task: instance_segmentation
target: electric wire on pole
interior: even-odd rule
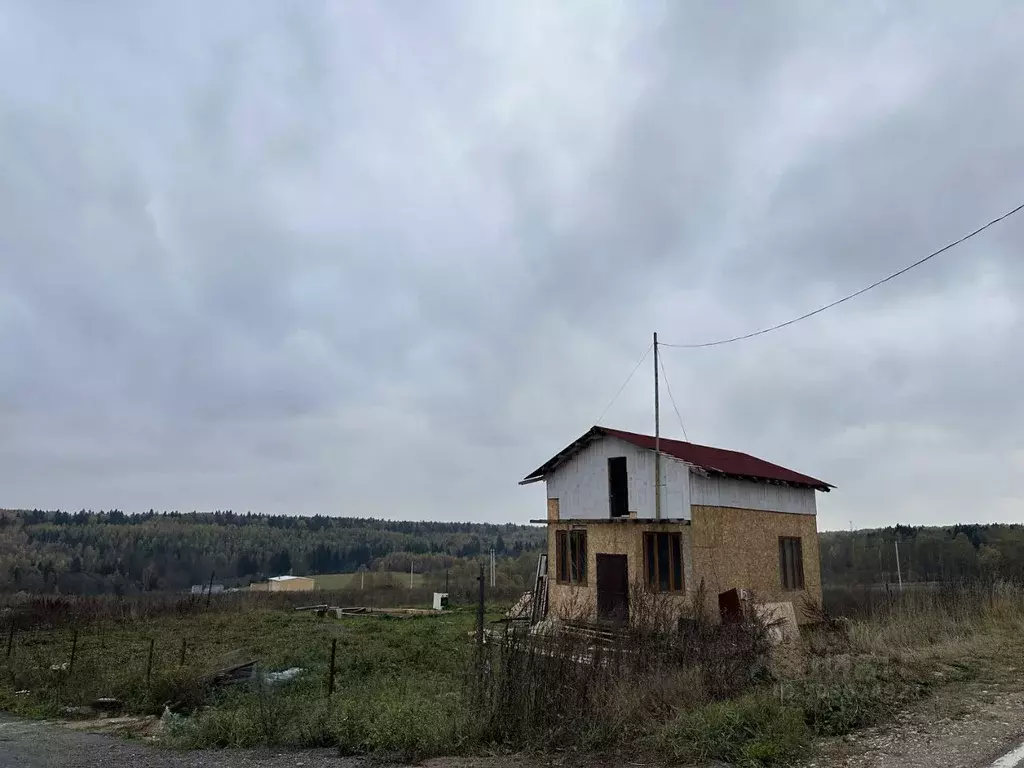
[[[699,343],[676,344],[662,343],[661,346],[675,348],[687,348],[691,349],[718,346],[754,338],[789,326],[819,314],[855,298],[904,274],[972,238],[994,225],[1024,210],[1024,204],[1020,204],[969,233],[951,242],[922,258],[874,282],[867,286],[811,311],[786,321],[742,335]]]
[[[645,350],[628,376],[603,411],[594,424],[599,424],[607,413],[611,408],[642,364],[648,353],[652,350],[650,345]]]
[[[673,395],[663,358],[659,357],[659,361],[662,374],[665,380],[666,389],[668,393],[671,403],[676,414],[684,439],[688,441],[688,437],[681,414]]]

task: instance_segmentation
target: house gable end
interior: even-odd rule
[[[544,475],[549,501],[556,499],[560,519],[603,520],[611,518],[608,467],[609,459],[625,458],[628,496],[627,508],[630,516],[642,519],[655,519],[654,474],[654,453],[617,438],[601,435],[591,440]],[[690,494],[689,468],[685,463],[662,455],[662,504],[661,515],[663,519],[690,519]]]

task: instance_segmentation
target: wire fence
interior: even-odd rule
[[[227,592],[210,595],[155,593],[127,597],[107,596],[12,595],[0,596],[0,638],[13,627],[18,630],[72,628],[81,628],[99,622],[130,622],[170,616],[194,616],[209,613],[237,613],[255,610],[289,610],[302,605],[323,604],[340,607],[361,606],[382,608],[397,607],[432,607],[436,587],[426,586],[417,588],[380,587],[365,589],[266,592],[258,591]],[[478,582],[474,579],[449,582],[448,591],[450,605],[476,605]],[[512,602],[522,594],[523,587],[515,585],[488,587],[488,600],[498,603]]]
[[[398,596],[393,589],[360,594],[362,601],[348,600],[350,592],[267,593],[216,595],[207,603],[205,596],[164,596],[148,600],[115,600],[36,598],[24,601],[17,610],[6,609],[4,629],[0,633],[0,674],[3,680],[0,698],[12,696],[45,712],[59,714],[70,707],[97,707],[97,701],[114,700],[119,711],[160,714],[166,706],[190,712],[207,700],[212,690],[229,690],[237,683],[275,686],[290,668],[302,668],[302,679],[298,684],[311,695],[329,697],[335,692],[335,673],[355,662],[338,644],[356,636],[353,626],[334,620],[331,611],[294,611],[296,607],[310,604],[373,607],[384,610],[410,604],[410,590]],[[389,643],[421,643],[423,638],[402,632],[406,622],[395,622],[388,631]],[[478,581],[464,607],[475,611],[481,594]],[[502,600],[500,589],[487,593],[488,600]],[[382,620],[369,613],[357,623]],[[430,612],[411,612],[432,622]],[[365,657],[367,649],[360,647],[355,656]],[[383,618],[406,614],[399,609]]]
[[[189,689],[197,687],[201,679],[209,673],[211,659],[201,638],[192,633],[180,637],[121,625],[104,626],[94,625],[84,629],[68,626],[57,629],[19,629],[12,622],[5,633],[1,671],[11,696],[22,697],[45,709],[81,706],[104,701],[116,702],[117,708],[129,711],[158,711],[165,704],[189,698]]]

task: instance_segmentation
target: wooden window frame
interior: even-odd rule
[[[779,565],[780,581],[783,591],[800,591],[805,589],[804,568],[802,553],[802,537],[779,536]]]
[[[557,584],[580,586],[587,586],[587,530],[556,530],[556,537],[555,576]]]
[[[678,532],[645,532],[643,537],[644,571],[644,580],[648,591],[658,593],[685,593],[686,584],[682,540],[682,534]],[[669,561],[669,570],[668,575],[669,589],[662,589],[660,583],[660,570],[658,538],[662,536],[667,537],[668,541],[667,546]],[[673,562],[678,553],[678,563]]]

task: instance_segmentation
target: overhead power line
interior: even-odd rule
[[[984,225],[903,268],[857,291],[807,313],[775,325],[742,335],[703,343],[675,344],[659,342],[659,346],[678,348],[699,348],[723,345],[752,338],[778,330],[814,316],[861,295],[902,275],[979,234],[985,230],[1024,209],[1024,204],[1021,204]]]
[[[650,344],[646,349],[629,375],[598,418],[594,423],[595,425],[600,423],[627,385],[633,376],[640,367],[650,352],[654,344]]]
[[[683,422],[680,412],[674,399],[664,363],[662,358],[659,358],[660,367],[665,381],[667,391],[670,397],[670,401],[677,416],[682,432],[684,439],[688,441],[688,437]]]

